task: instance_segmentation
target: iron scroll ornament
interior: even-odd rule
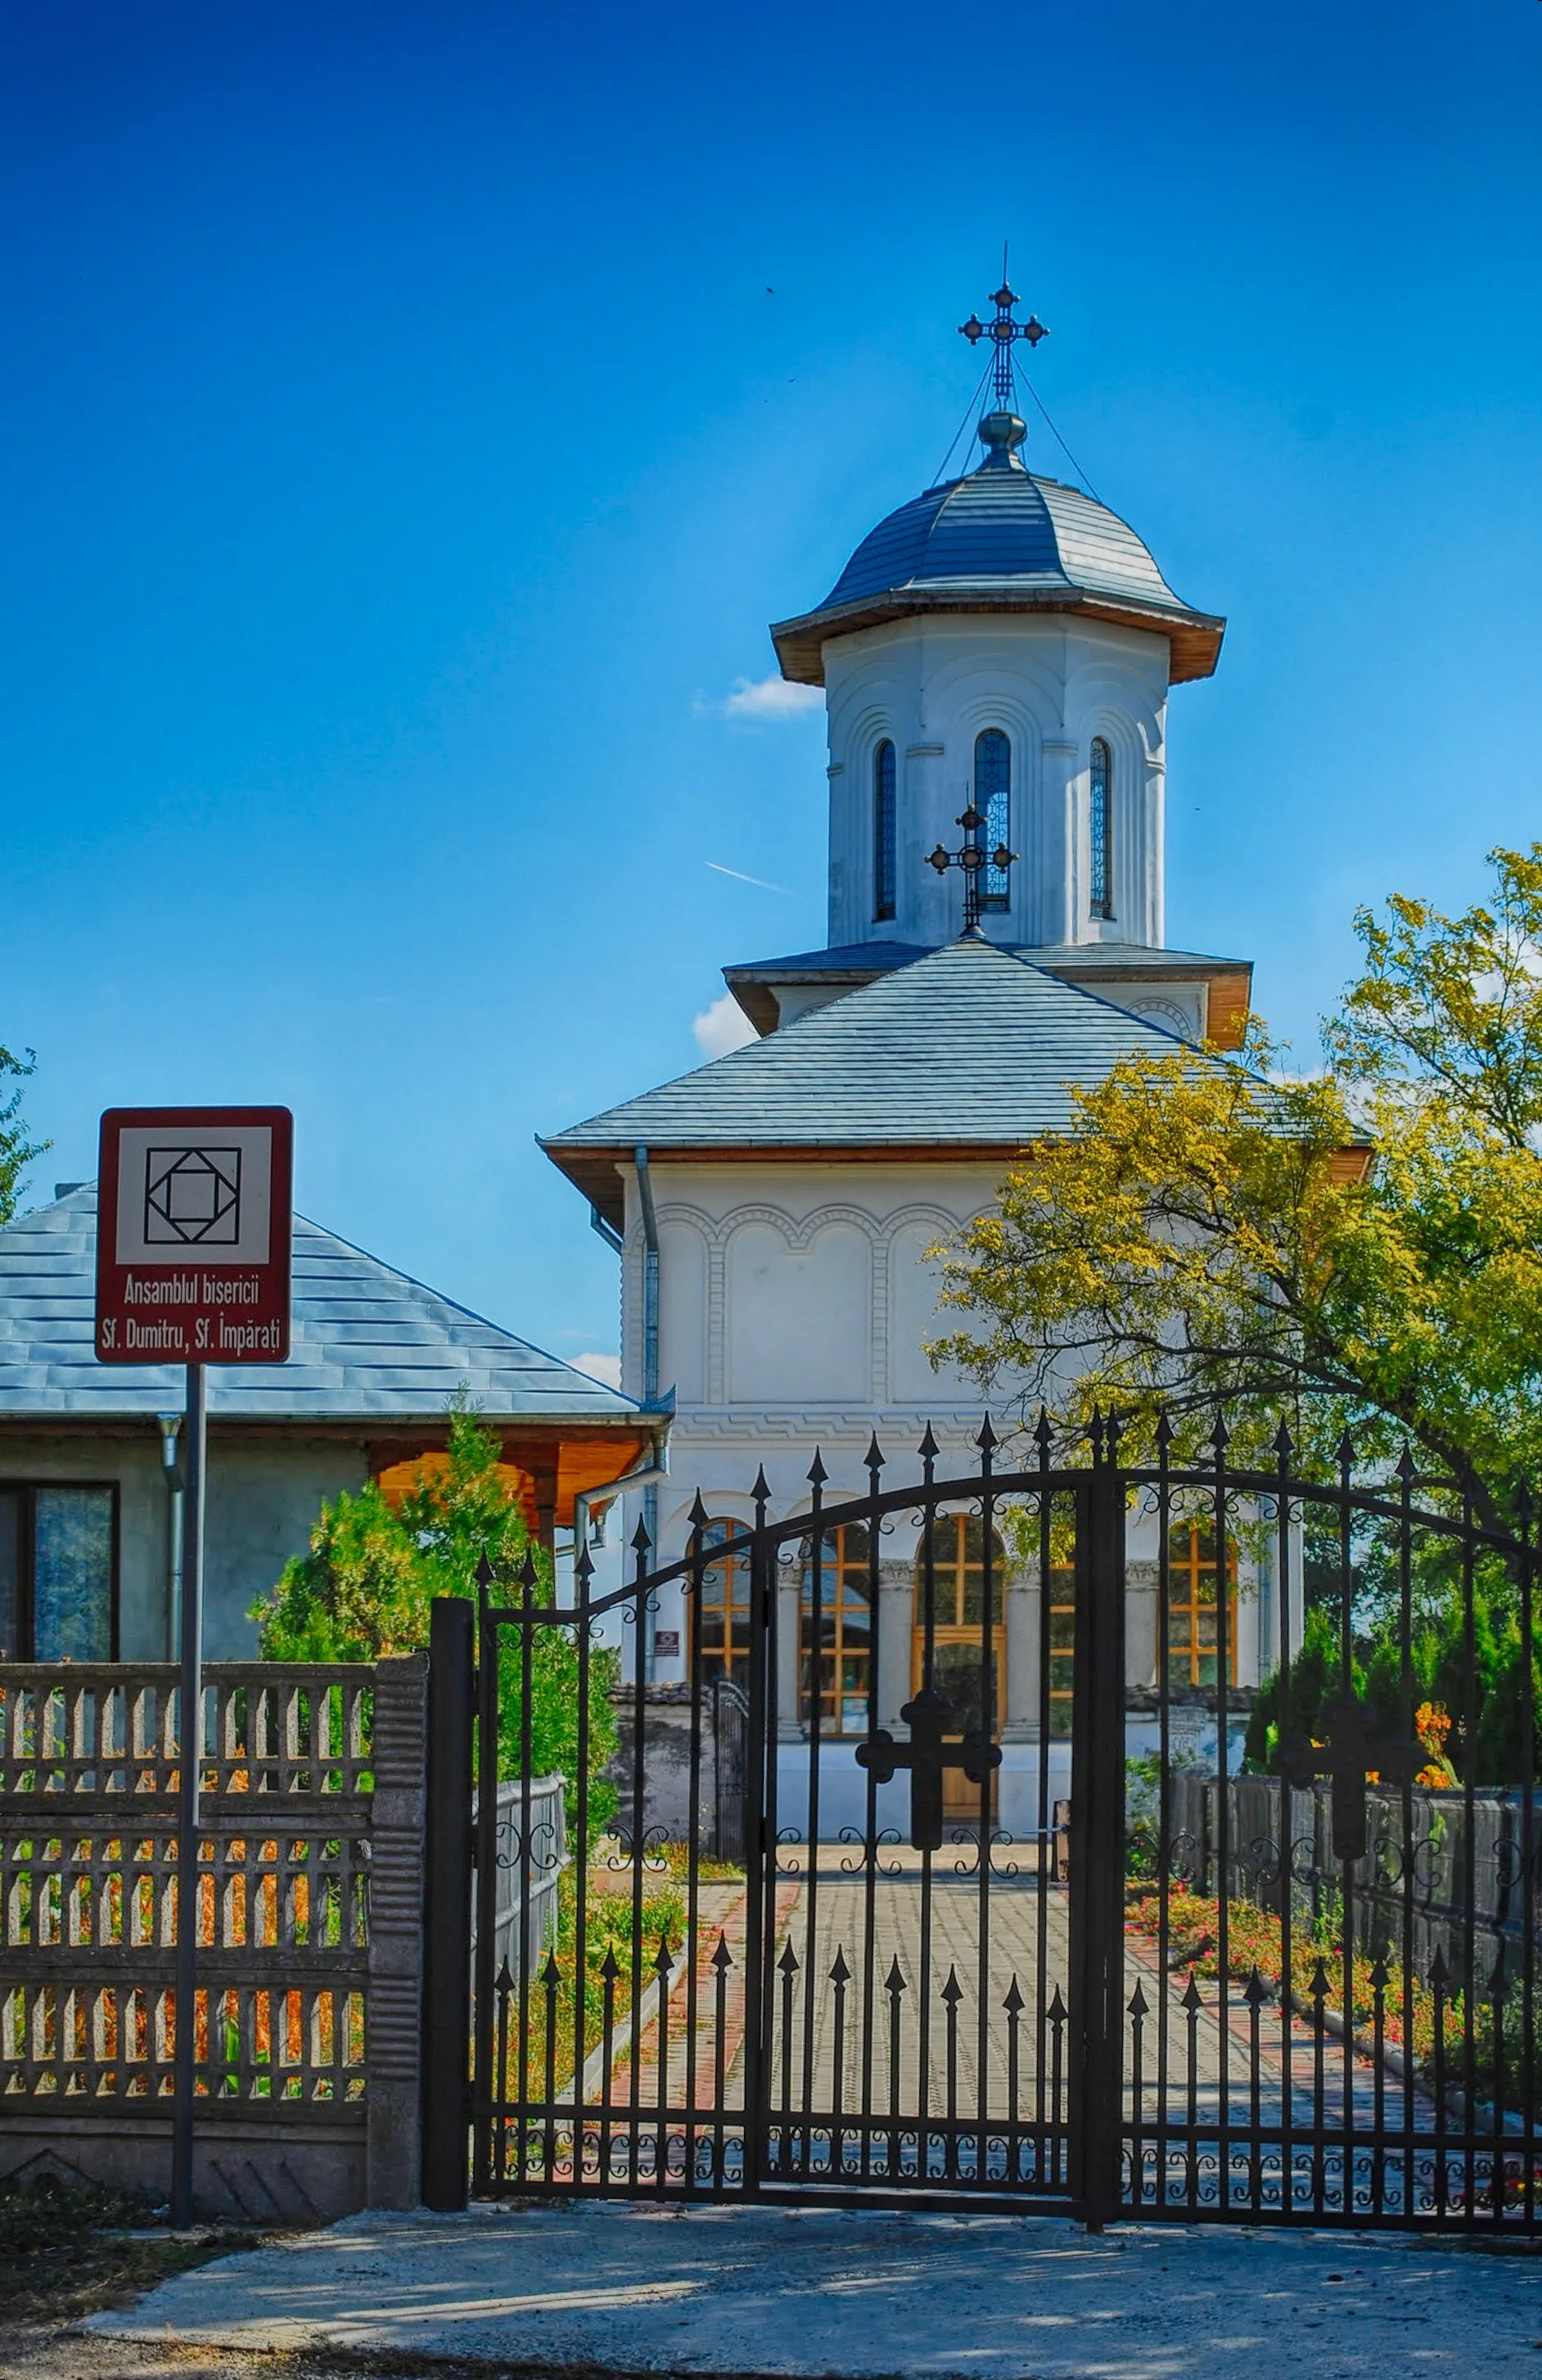
[[[960,1768],[970,1781],[983,1789],[1002,1760],[1002,1747],[977,1729],[967,1730],[961,1739],[945,1740],[944,1731],[951,1706],[929,1685],[902,1708],[900,1717],[911,1730],[908,1743],[899,1743],[889,1730],[880,1729],[856,1747],[856,1760],[879,1785],[891,1781],[899,1768],[907,1767],[911,1774],[911,1843],[919,1852],[936,1852],[943,1843],[943,1771],[948,1767]]]

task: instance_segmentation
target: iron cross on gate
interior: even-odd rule
[[[943,1840],[943,1769],[961,1768],[972,1783],[983,1788],[1002,1760],[1002,1748],[977,1728],[948,1742],[943,1737],[951,1706],[929,1685],[901,1709],[900,1717],[910,1729],[909,1742],[901,1744],[888,1730],[880,1729],[857,1747],[856,1759],[880,1785],[891,1781],[899,1768],[907,1767],[911,1775],[911,1843],[917,1851],[940,1850]]]
[[[1378,1730],[1367,1706],[1351,1693],[1340,1693],[1325,1706],[1322,1716],[1327,1731],[1326,1743],[1317,1743],[1299,1731],[1281,1738],[1271,1767],[1292,1786],[1306,1791],[1319,1775],[1331,1780],[1332,1846],[1335,1857],[1344,1862],[1365,1857],[1369,1846],[1366,1799],[1368,1771],[1400,1789],[1411,1782],[1427,1755],[1411,1726],[1396,1733]]]

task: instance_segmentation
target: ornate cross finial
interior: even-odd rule
[[[984,325],[974,313],[959,330],[974,348],[983,336],[993,341],[993,399],[996,411],[1014,412],[1012,355],[1014,343],[1025,338],[1033,348],[1050,333],[1034,314],[1024,324],[1014,321],[1012,309],[1021,300],[1006,281],[1003,258],[1003,275],[1002,285],[990,302],[996,308],[995,320]]]
[[[993,852],[987,851],[982,837],[988,822],[986,817],[971,803],[955,821],[964,831],[965,840],[959,851],[951,853],[940,843],[927,856],[929,864],[941,875],[951,868],[958,868],[965,876],[965,902],[964,934],[970,939],[981,939],[982,875],[988,867],[1002,875],[1019,856],[1000,844]]]

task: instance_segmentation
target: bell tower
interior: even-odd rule
[[[968,921],[988,940],[1064,972],[1107,982],[1165,977],[1165,713],[1170,687],[1214,672],[1226,623],[1182,601],[1136,532],[1090,492],[1026,468],[1018,357],[1049,335],[1037,316],[1017,320],[1018,297],[1002,277],[988,322],[972,314],[960,329],[972,349],[987,345],[977,463],[905,503],[865,537],[820,605],[771,629],[783,677],[825,689],[829,753],[829,958],[764,1000],[753,989],[777,963],[724,970],[738,999],[762,1031],[905,959],[954,940]],[[1205,1030],[1206,997],[1167,1004],[1175,1029]]]

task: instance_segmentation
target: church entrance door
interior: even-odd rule
[[[1233,1468],[1222,1435],[1208,1467],[1122,1459],[1116,1432],[1095,1427],[1088,1462],[1056,1466],[1045,1427],[1035,1464],[1002,1470],[989,1423],[968,1474],[941,1477],[929,1432],[904,1486],[872,1447],[867,1496],[827,1504],[817,1457],[810,1502],[794,1520],[773,1518],[763,1474],[730,1538],[698,1500],[686,1552],[657,1567],[639,1531],[633,1578],[601,1597],[580,1558],[577,1604],[550,1604],[534,1571],[483,1585],[478,1620],[472,2170],[479,2193],[883,2201],[1160,2218],[1542,2228],[1542,1831],[1534,1542],[1476,1519],[1472,1497],[1404,1463],[1392,1485],[1294,1475],[1283,1433],[1273,1469]],[[613,1645],[638,1645],[655,1612],[683,1612],[690,1684],[669,1694],[616,1677]],[[436,1737],[429,1825],[446,1872],[468,1836],[452,1746]],[[1038,1724],[1003,1729],[1004,1607],[1010,1591],[1038,1645],[1013,1644],[1014,1678],[1034,1680]],[[459,2109],[452,2088],[425,2107],[436,2172],[454,2171]],[[1126,1554],[1132,1591],[1155,1605],[1140,1636],[1156,1671],[1126,1680]],[[567,1732],[567,1776],[537,1773],[536,1707],[548,1742]],[[916,1617],[892,1589],[904,1532],[915,1547]],[[1425,1680],[1427,1611],[1444,1597],[1439,1674]],[[1514,1659],[1488,1661],[1488,1614],[1504,1610]],[[1262,1690],[1239,1682],[1242,1632],[1267,1670]],[[896,1712],[882,1703],[898,1669],[911,1691]],[[451,1960],[433,2004],[454,2000]]]

